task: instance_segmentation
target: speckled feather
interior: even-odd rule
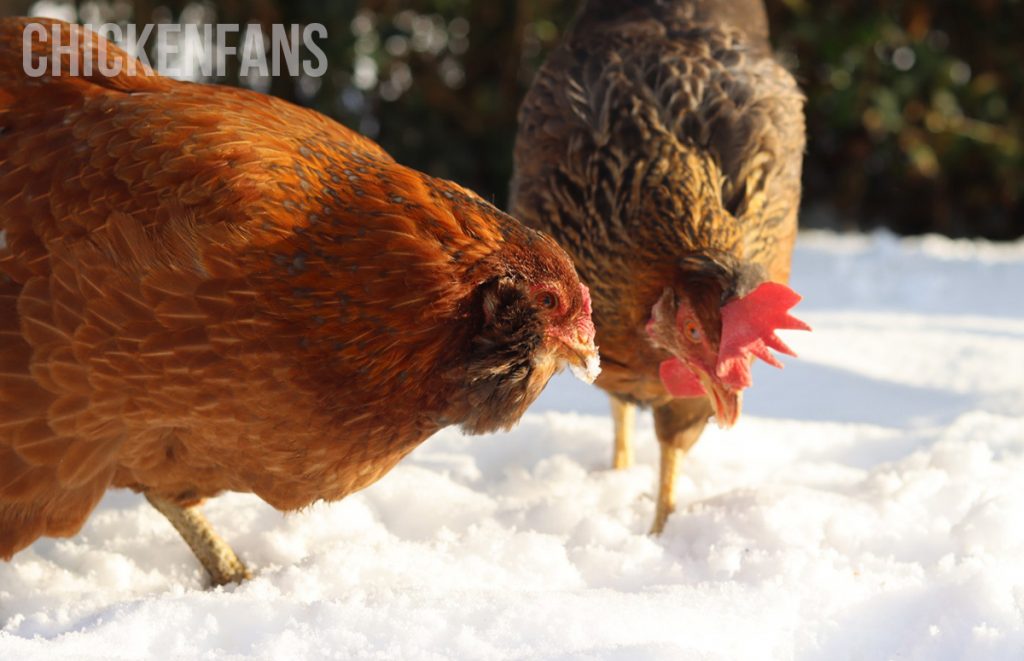
[[[252,491],[279,509],[290,509],[346,495],[375,481],[425,438],[448,423],[480,432],[512,425],[543,387],[556,365],[538,357],[537,323],[522,290],[524,281],[556,280],[575,292],[580,286],[569,258],[548,238],[526,228],[458,186],[400,166],[375,144],[316,113],[249,91],[180,82],[152,74],[28,79],[21,71],[22,18],[0,22],[0,224],[6,243],[0,250],[0,556],[7,557],[41,535],[73,535],[109,485],[146,489],[186,505],[223,490]],[[480,309],[484,297],[500,300],[501,320],[486,321]],[[111,45],[107,57],[128,58]]]
[[[764,279],[786,282],[796,232],[804,133],[803,98],[790,75],[771,57],[764,11],[759,0],[588,0],[581,9],[569,33],[538,74],[520,110],[511,211],[526,223],[551,234],[572,256],[583,281],[590,287],[604,370],[596,383],[614,394],[643,403],[665,402],[668,396],[658,377],[658,364],[668,356],[650,345],[643,331],[653,306],[666,286],[685,286],[708,309],[717,310],[721,297],[744,293]]]

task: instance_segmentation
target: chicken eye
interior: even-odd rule
[[[683,327],[685,335],[691,342],[698,343],[702,340],[702,334],[699,326],[695,320],[690,319],[685,322]]]
[[[541,307],[548,309],[552,309],[556,307],[558,301],[556,296],[551,292],[546,291],[539,293],[536,300]]]

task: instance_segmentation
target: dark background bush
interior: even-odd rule
[[[900,233],[938,232],[953,236],[981,236],[1009,240],[1024,232],[1024,0],[906,0],[771,0],[768,4],[777,49],[808,95],[809,146],[805,164],[805,225],[862,228],[885,225]],[[518,103],[547,52],[556,44],[577,3],[549,0],[374,0],[343,2],[269,0],[192,3],[137,1],[133,3],[77,3],[77,16],[82,22],[113,19],[141,23],[187,19],[231,23],[324,23],[328,30],[329,73],[318,81],[282,78],[241,82],[316,108],[376,139],[401,162],[460,182],[501,205],[505,204]],[[33,2],[0,0],[2,14],[26,13]],[[239,84],[235,75],[221,82]]]

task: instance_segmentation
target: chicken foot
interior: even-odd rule
[[[611,395],[611,408],[614,427],[614,448],[612,465],[614,469],[625,469],[633,465],[634,461],[633,436],[635,424],[636,410],[636,405]]]
[[[197,507],[184,508],[163,497],[147,492],[145,495],[150,504],[166,517],[188,545],[207,572],[213,586],[224,585],[233,582],[239,582],[251,578],[251,574],[232,549],[214,530],[209,522]]]

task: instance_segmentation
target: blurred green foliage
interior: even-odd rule
[[[901,233],[939,232],[950,235],[1013,238],[1024,232],[1024,0],[834,0],[769,0],[768,5],[777,52],[808,94],[809,145],[805,163],[805,224],[863,228],[884,224]],[[327,28],[328,74],[320,79],[227,80],[222,82],[246,84],[315,108],[376,139],[400,161],[436,175],[454,179],[502,206],[506,200],[517,107],[534,73],[570,21],[577,2],[550,0],[377,0],[331,2],[274,0],[203,2],[120,0],[76,4],[80,21],[129,12],[133,22],[184,20],[235,23],[323,23]],[[0,0],[0,10],[8,12],[23,0]],[[35,7],[60,5],[60,0],[49,0]]]
[[[805,206],[822,204],[839,210],[847,225],[885,225],[905,233],[936,232],[956,236],[1016,237],[1024,233],[1024,7],[1022,0],[962,0],[885,2],[880,0],[845,0],[826,2],[787,0],[769,4],[776,46],[783,60],[796,74],[808,97],[809,148],[805,166]]]

